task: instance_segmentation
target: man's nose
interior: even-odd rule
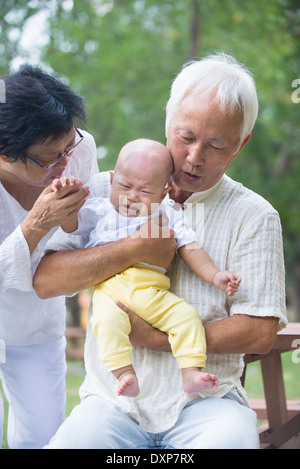
[[[205,148],[199,143],[194,145],[190,146],[187,158],[188,162],[193,166],[202,165],[205,163]]]

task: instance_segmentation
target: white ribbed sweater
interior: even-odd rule
[[[243,280],[238,293],[233,297],[228,297],[225,293],[201,280],[177,256],[170,272],[172,292],[184,298],[198,310],[204,323],[225,318],[234,314],[246,314],[254,316],[277,316],[280,320],[280,329],[286,324],[285,305],[284,267],[281,228],[278,214],[267,201],[225,175],[214,187],[204,192],[194,194],[186,201],[185,208],[192,228],[196,231],[198,242],[210,255],[218,268],[231,270],[241,275]],[[139,381],[141,392],[137,398],[117,398],[115,392],[117,382],[100,361],[96,343],[89,326],[87,336],[85,351],[86,378],[79,392],[82,398],[90,394],[97,394],[115,403],[139,423],[146,431],[158,433],[168,429],[175,423],[184,405],[190,400],[199,398],[200,394],[186,395],[182,389],[181,374],[171,352],[164,352],[135,347],[133,353],[133,362]],[[243,355],[235,354],[208,354],[206,370],[218,375],[220,383],[217,390],[211,390],[200,396],[214,395],[221,397],[234,388],[243,398],[247,406],[246,394],[239,381],[243,370]],[[92,194],[106,198],[109,194],[109,177],[107,172],[93,177],[90,183]]]

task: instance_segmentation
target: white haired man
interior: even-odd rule
[[[279,329],[285,326],[284,268],[280,220],[276,211],[261,197],[229,178],[225,173],[229,166],[249,139],[256,119],[258,106],[255,87],[251,74],[231,56],[217,54],[185,66],[174,82],[167,108],[166,133],[168,147],[174,159],[174,168],[170,197],[183,206],[200,243],[219,267],[239,272],[243,280],[238,293],[230,300],[220,291],[202,282],[177,258],[170,272],[172,291],[185,299],[197,309],[204,323],[208,351],[207,369],[219,376],[218,389],[186,396],[182,391],[180,375],[170,352],[167,337],[161,332],[152,330],[132,312],[127,310],[132,324],[131,340],[136,346],[133,353],[135,367],[140,383],[140,395],[136,398],[115,398],[110,376],[98,358],[95,340],[88,330],[85,355],[87,375],[80,392],[82,400],[51,441],[48,448],[172,448],[181,449],[224,448],[239,449],[259,447],[255,413],[248,407],[246,395],[240,383],[244,353],[264,353],[269,350]],[[59,272],[59,258],[54,263],[56,252],[42,263],[36,277],[37,292],[45,296],[59,288],[59,279],[50,279],[49,272]],[[109,192],[109,175],[102,174],[91,179],[90,189],[92,193],[103,196]],[[198,207],[202,214],[204,205],[204,233],[196,215]],[[72,282],[71,272],[67,282]]]

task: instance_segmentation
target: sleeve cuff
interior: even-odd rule
[[[32,291],[32,277],[30,253],[20,225],[5,239],[0,248],[1,276],[1,285],[0,289],[1,293],[8,289],[17,289],[23,291]]]

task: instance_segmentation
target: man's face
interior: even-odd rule
[[[240,144],[240,132],[242,121],[242,114],[238,110],[232,115],[222,112],[218,105],[214,101],[213,96],[190,95],[182,101],[175,112],[166,133],[167,145],[173,157],[175,169],[173,176],[174,183],[182,190],[190,193],[203,191],[213,187],[226,171],[229,165],[236,157],[244,143]]]

